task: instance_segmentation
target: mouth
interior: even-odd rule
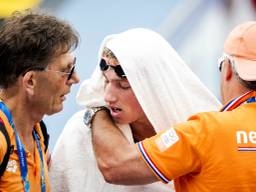
[[[118,112],[123,111],[119,108],[115,107],[110,107],[110,110],[114,112]]]
[[[60,98],[62,102],[66,100],[66,96],[65,95],[61,95]]]
[[[66,96],[70,93],[69,92],[62,94],[60,97],[62,102],[66,100]]]
[[[121,108],[113,107],[109,107],[112,118],[113,116],[114,118],[119,116],[121,114],[122,110]]]

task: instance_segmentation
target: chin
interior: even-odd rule
[[[122,119],[118,118],[113,118],[114,122],[120,124],[128,124],[132,122]]]
[[[59,112],[63,110],[63,106],[59,106],[61,107],[54,108],[50,111],[45,114],[49,115],[52,115]]]

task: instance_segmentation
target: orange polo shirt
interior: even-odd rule
[[[16,144],[15,135],[13,130],[9,123],[7,118],[1,110],[0,113],[0,117],[3,121],[10,137],[11,145],[14,145],[14,150],[9,159],[7,167],[3,175],[0,179],[0,192],[16,192],[24,191],[24,187],[22,181],[18,156],[18,153]],[[30,185],[30,192],[41,192],[41,181],[40,162],[40,158],[38,150],[34,140],[35,152],[35,156],[34,154],[35,159],[33,160],[31,153],[25,149],[28,169],[28,178]],[[38,134],[40,138],[40,145],[43,152],[44,164],[44,168],[46,187],[46,192],[50,191],[49,185],[48,170],[46,160],[46,155],[44,152],[44,142],[42,133],[38,123],[35,127]],[[0,163],[2,161],[7,149],[7,144],[4,135],[0,131]]]
[[[174,179],[175,187],[177,192],[206,192],[219,191],[238,192],[256,191],[256,103],[244,104],[237,108],[231,111],[202,113],[193,116],[185,123],[180,124],[168,130],[163,131],[152,138],[147,139],[139,143],[138,146],[143,158],[159,179],[166,183]]]

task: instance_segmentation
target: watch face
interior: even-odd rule
[[[103,109],[107,109],[104,107],[95,107],[91,108],[87,109],[87,110],[84,115],[83,120],[85,124],[85,125],[90,126],[90,125],[92,121],[93,117],[97,111],[99,111]]]
[[[83,119],[83,120],[86,126],[87,125],[88,126],[91,122],[93,115],[93,110],[92,109],[88,109],[85,113]]]

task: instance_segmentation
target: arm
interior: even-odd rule
[[[154,174],[149,168],[141,157],[137,148],[136,144],[129,144],[126,139],[111,120],[108,113],[104,110],[100,110],[95,116],[92,123],[92,140],[95,154],[98,166],[104,177],[107,182],[115,184],[119,184],[130,185],[151,183],[159,180],[157,178]]]

